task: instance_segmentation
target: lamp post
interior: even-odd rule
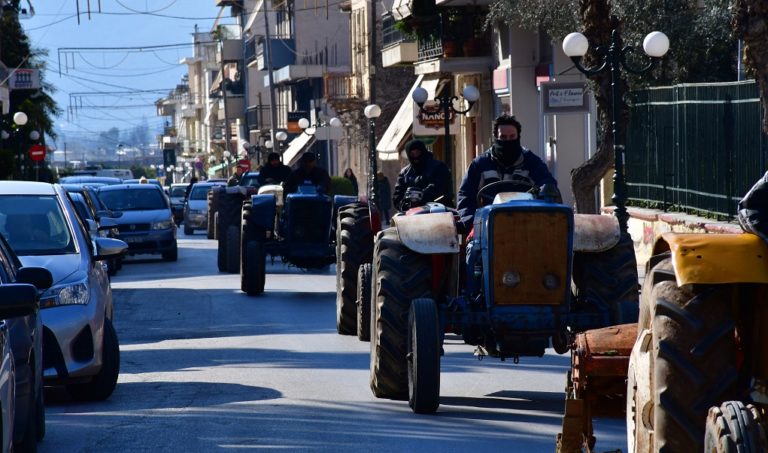
[[[381,108],[376,104],[370,104],[364,108],[364,116],[368,119],[369,133],[369,173],[368,178],[369,200],[369,204],[373,206],[377,205],[376,181],[377,167],[377,159],[375,146],[376,144],[376,137],[375,124],[376,120],[381,114]]]
[[[274,136],[276,140],[278,145],[277,147],[278,153],[279,153],[281,162],[283,161],[283,154],[284,152],[283,145],[288,136],[286,132],[282,131],[278,131],[278,132],[274,134]]]
[[[229,166],[230,162],[231,152],[227,150],[226,149],[223,153],[223,160],[225,171],[225,177],[229,178]]]
[[[449,168],[449,170],[452,174],[453,165],[451,145],[450,126],[452,114],[467,114],[480,97],[479,91],[476,86],[470,85],[465,86],[462,92],[462,97],[468,102],[468,107],[463,110],[455,106],[454,102],[459,100],[459,97],[453,95],[450,82],[440,96],[435,98],[438,104],[438,110],[442,112],[443,117],[444,139],[444,159]],[[424,113],[424,106],[428,99],[428,91],[422,87],[417,87],[412,94],[412,99],[419,107],[421,113]]]
[[[586,53],[589,47],[588,39],[582,33],[571,33],[564,38],[562,46],[564,52],[574,63],[576,68],[588,77],[593,76],[605,71],[610,71],[611,83],[611,118],[614,159],[614,193],[611,198],[615,206],[615,213],[622,233],[627,233],[629,215],[626,208],[626,183],[624,171],[625,162],[624,145],[617,143],[619,134],[617,117],[623,99],[619,99],[617,86],[621,79],[621,68],[632,74],[641,75],[652,70],[669,49],[669,40],[664,33],[656,31],[650,33],[644,38],[643,45],[644,51],[650,58],[650,62],[642,68],[635,68],[627,63],[626,56],[636,50],[631,46],[621,47],[621,40],[618,30],[614,29],[611,33],[611,42],[608,47],[602,46],[595,47],[595,51],[600,60],[597,67],[586,68],[581,65],[581,59]]]
[[[17,144],[16,166],[18,177],[22,179],[23,168],[23,150],[22,148],[23,144],[20,135],[20,128],[26,125],[28,121],[28,117],[26,113],[20,111],[13,114],[13,122],[15,125],[15,130],[12,135],[7,133],[3,134],[3,138],[9,138],[13,135]]]

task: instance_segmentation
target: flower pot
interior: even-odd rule
[[[474,37],[467,40],[463,45],[463,50],[464,56],[469,57],[488,55],[490,50],[487,48],[485,39],[478,37]]]
[[[460,45],[457,41],[447,40],[442,42],[443,56],[444,58],[459,57],[462,55],[462,49]]]

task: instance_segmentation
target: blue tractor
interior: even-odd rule
[[[258,194],[243,203],[242,212],[240,252],[241,258],[240,268],[241,282],[241,290],[251,296],[259,295],[264,291],[266,268],[266,257],[279,258],[284,262],[303,269],[323,269],[336,261],[334,238],[335,215],[339,206],[353,201],[355,197],[336,196],[333,200],[328,195],[318,192],[314,186],[299,186],[299,190],[284,197],[282,187],[277,185],[266,185],[259,188]]]
[[[521,356],[543,356],[550,343],[560,355],[565,353],[575,333],[588,329],[636,321],[638,312],[638,280],[633,244],[629,236],[620,234],[618,223],[612,216],[574,214],[570,207],[556,202],[546,186],[535,196],[515,183],[504,181],[485,186],[479,194],[473,229],[465,242],[456,231],[456,212],[434,203],[394,218],[394,226],[378,234],[373,253],[371,316],[371,389],[376,397],[407,400],[416,413],[434,413],[439,406],[440,360],[445,333],[451,332],[461,336],[466,344],[475,345],[475,355],[510,359],[517,363]]]

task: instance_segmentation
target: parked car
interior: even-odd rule
[[[113,307],[111,287],[103,261],[125,252],[127,245],[123,242],[112,238],[92,237],[61,186],[42,183],[18,181],[1,181],[0,186],[0,234],[4,235],[24,266],[39,266],[47,268],[53,276],[53,285],[42,294],[40,302],[43,328],[43,376],[47,385],[65,385],[72,397],[79,400],[100,400],[108,398],[115,388],[119,371],[119,350],[118,339],[113,324]]]
[[[116,219],[118,226],[119,238],[128,244],[128,254],[132,255],[143,254],[161,254],[163,259],[167,261],[176,261],[178,256],[177,239],[177,229],[172,216],[169,201],[160,187],[153,184],[124,184],[113,186],[105,186],[98,189],[98,196],[111,211],[123,213]]]
[[[34,451],[36,443],[45,436],[45,408],[43,400],[42,344],[43,330],[37,294],[36,293],[33,302],[25,314],[13,317],[2,311],[12,307],[0,303],[0,331],[8,331],[15,370],[15,389],[12,434],[16,451]],[[44,268],[30,267],[23,268],[19,259],[3,236],[0,234],[0,301],[5,301],[6,296],[2,294],[1,288],[21,283],[34,285],[37,291],[44,291],[50,288],[52,281],[52,274]],[[0,395],[0,405],[5,402]],[[3,426],[6,427],[6,420],[2,420]],[[4,432],[3,439],[8,439]]]
[[[217,182],[212,183],[208,182],[194,184],[191,190],[189,198],[184,205],[183,212],[184,234],[189,235],[193,234],[195,229],[207,229],[208,217],[208,193],[211,188],[218,186],[225,186],[225,184]]]
[[[103,237],[119,238],[119,234],[116,221],[112,218],[106,217],[99,217],[91,208],[84,193],[72,192],[68,192],[69,197],[82,221],[85,223],[88,228],[89,232],[92,236],[97,235]],[[117,271],[122,267],[122,256],[118,256],[107,260],[107,269],[110,276],[116,275]]]
[[[133,179],[127,179],[122,181],[122,183],[127,184],[138,184],[142,183],[140,178],[135,178]],[[155,185],[161,188],[163,187],[159,180],[155,179],[146,179],[145,185],[146,184],[150,184]]]
[[[186,189],[189,185],[185,183],[173,183],[169,190],[169,196],[174,220],[177,226],[182,223],[184,215],[184,206],[186,199]]]
[[[59,183],[64,184],[84,184],[105,185],[109,185],[122,184],[122,179],[113,177],[89,176],[69,176],[60,178]]]

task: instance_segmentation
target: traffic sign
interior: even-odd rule
[[[44,161],[46,153],[46,149],[44,145],[37,144],[33,145],[29,148],[29,156],[31,160],[36,161]]]

